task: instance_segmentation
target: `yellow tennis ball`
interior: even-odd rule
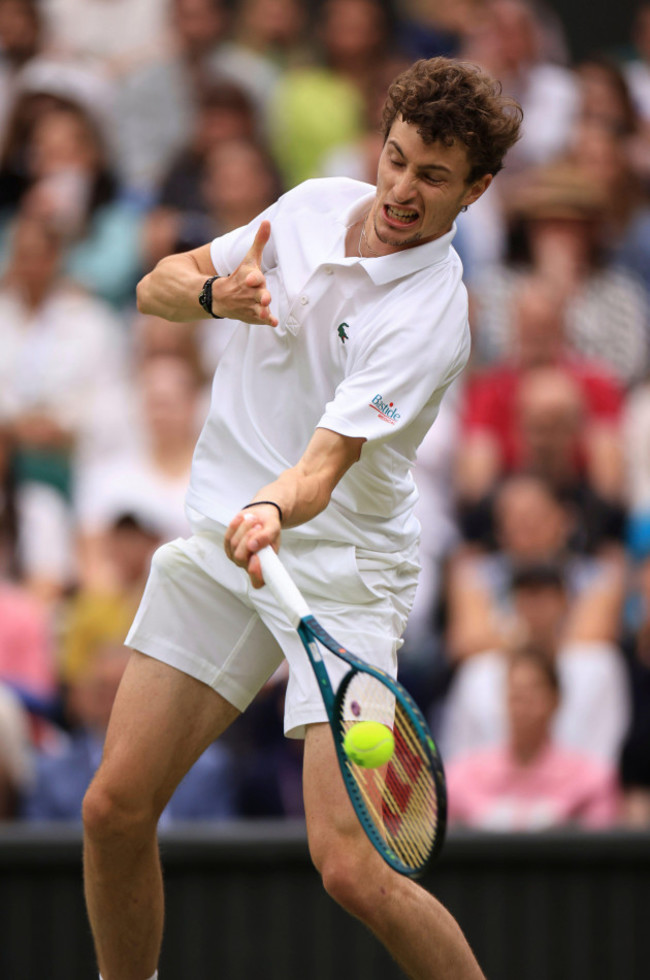
[[[343,744],[346,755],[351,761],[364,768],[376,768],[388,762],[393,754],[395,745],[393,733],[388,727],[378,722],[368,721],[362,721],[354,724],[346,733]]]

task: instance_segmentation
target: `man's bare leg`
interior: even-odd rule
[[[240,713],[212,689],[179,671],[136,652],[129,661],[112,711],[102,763],[84,800],[84,868],[86,900],[100,969],[104,980],[146,980],[156,971],[162,935],[164,899],[156,833],[158,818],[182,777],[208,746]]]
[[[312,857],[323,878],[324,887],[336,901],[367,925],[388,950],[411,980],[486,980],[460,928],[449,912],[429,893],[413,881],[398,874],[384,862],[367,839],[350,804],[337,763],[329,725],[314,725],[308,729],[305,747],[304,788],[307,827]]]

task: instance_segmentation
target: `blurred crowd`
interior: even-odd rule
[[[650,826],[650,3],[639,5],[627,45],[575,62],[561,21],[550,6],[530,0],[22,0],[0,0],[0,820],[80,819],[81,798],[99,760],[110,709],[128,655],[122,645],[158,544],[189,532],[183,508],[191,457],[229,327],[213,322],[175,324],[137,313],[134,284],[166,253],[192,248],[251,220],[285,190],[311,177],[342,175],[373,182],[381,146],[378,121],[387,85],[412,60],[441,54],[480,64],[523,104],[523,136],[485,196],[458,218],[456,239],[470,296],[473,353],[468,369],[450,392],[417,460],[422,576],[401,654],[401,676],[426,711],[446,762],[453,823],[486,829],[533,830],[562,824]],[[301,814],[301,744],[282,738],[283,675],[272,677],[249,712],[199,760],[173,796],[162,821]]]

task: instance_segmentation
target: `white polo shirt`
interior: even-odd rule
[[[329,507],[310,522],[283,534],[349,543],[374,551],[397,553],[417,539],[420,526],[412,513],[417,494],[411,474],[417,447],[435,419],[442,396],[468,360],[470,341],[461,263],[451,244],[455,229],[435,241],[383,257],[364,259],[345,257],[346,230],[370,208],[376,188],[345,178],[310,180],[288,192],[249,225],[215,240],[210,251],[217,272],[231,274],[245,257],[261,220],[270,219],[272,232],[263,256],[263,267],[278,327],[238,324],[215,373],[210,411],[197,445],[187,501],[192,508],[225,525],[265,485],[299,460],[317,426],[366,440],[360,458],[336,486]]]

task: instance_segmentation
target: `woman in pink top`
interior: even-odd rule
[[[551,722],[560,700],[559,682],[554,665],[542,654],[533,648],[525,648],[515,653],[509,666],[507,682],[508,740],[503,745],[474,753],[449,764],[447,771],[450,822],[480,829],[495,830],[535,831],[570,823],[592,828],[603,828],[615,823],[618,815],[619,793],[614,770],[583,755],[557,746],[551,739]]]

